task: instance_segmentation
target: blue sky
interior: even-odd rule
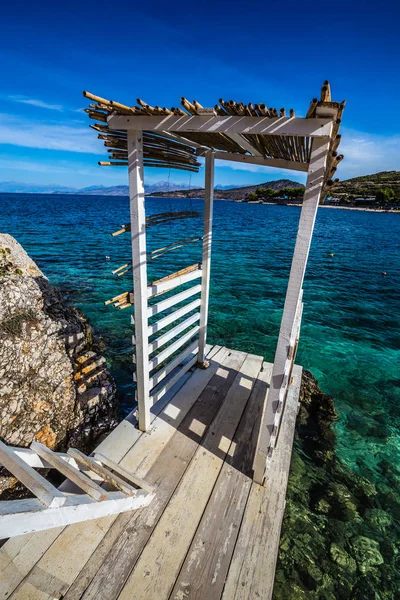
[[[139,96],[151,104],[176,106],[181,95],[200,101],[205,106],[213,106],[220,97],[246,102],[264,102],[268,105],[295,109],[297,116],[304,115],[312,98],[316,96],[324,79],[330,79],[334,101],[348,100],[343,120],[341,150],[346,156],[337,173],[341,179],[383,170],[400,169],[400,127],[398,115],[400,92],[399,62],[400,58],[399,26],[400,8],[398,2],[349,2],[337,5],[294,2],[249,3],[232,1],[189,3],[159,2],[118,4],[100,0],[95,3],[8,2],[2,9],[0,112],[0,180],[79,187],[91,185],[118,185],[127,183],[126,169],[97,167],[97,161],[104,158],[104,151],[82,110],[87,103],[80,93],[85,90],[132,105]],[[302,175],[255,166],[218,163],[215,182],[222,185],[253,183],[289,176],[303,181]],[[168,173],[160,169],[146,169],[146,181],[152,183],[166,178]],[[189,174],[176,171],[171,173],[171,181],[189,183]],[[191,185],[202,185],[203,174],[192,176]]]

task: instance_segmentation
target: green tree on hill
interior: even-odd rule
[[[395,200],[395,193],[393,189],[391,188],[384,188],[382,189],[377,191],[376,196],[376,198],[377,202],[381,203],[385,203],[392,202]]]

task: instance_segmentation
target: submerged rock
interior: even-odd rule
[[[311,372],[304,371],[300,397],[301,405],[296,427],[295,442],[290,471],[273,598],[277,600],[369,600],[400,600],[400,549],[398,541],[400,537],[400,496],[392,465],[381,464],[387,483],[371,481],[350,470],[336,454],[334,424],[337,418],[333,398],[323,393]]]
[[[18,242],[9,235],[0,234],[0,438],[10,445],[26,447],[35,439],[53,449],[64,450],[70,445],[86,451],[94,447],[96,438],[116,425],[116,386],[107,369],[105,360],[99,353],[91,326],[83,314],[75,308],[65,304],[59,292],[54,288]],[[13,483],[13,478],[3,478],[0,482],[0,492]]]

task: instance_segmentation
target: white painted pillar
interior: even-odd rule
[[[150,424],[149,375],[148,329],[147,304],[147,274],[146,241],[144,183],[143,150],[142,131],[128,131],[128,164],[129,184],[132,250],[134,306],[136,373],[139,429],[143,432],[147,430]]]
[[[296,316],[296,312],[302,289],[316,215],[321,195],[330,143],[330,139],[322,139],[314,138],[312,148],[307,180],[290,274],[274,362],[270,386],[264,405],[255,457],[253,465],[255,481],[260,484],[264,482],[267,456],[270,450],[270,441],[274,428],[275,416],[278,410],[284,410],[279,406],[279,397],[284,375],[285,364],[288,357],[291,336]]]
[[[208,151],[205,156],[205,182],[204,205],[204,228],[203,241],[202,264],[202,285],[201,296],[200,319],[198,365],[206,368],[205,351],[207,332],[209,301],[210,276],[211,258],[212,234],[213,209],[214,189],[214,151]]]

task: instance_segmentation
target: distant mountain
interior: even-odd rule
[[[6,181],[4,182],[0,182],[0,193],[35,193],[42,194],[65,193],[77,193],[76,189],[70,187],[54,185],[38,185],[23,183],[12,181]]]
[[[7,182],[0,182],[0,193],[20,193],[63,194],[92,195],[121,196],[127,196],[129,192],[128,185],[112,186],[97,185],[81,188],[76,188],[54,185],[38,185],[9,181]],[[145,184],[145,193],[148,195],[163,194],[168,196],[171,192],[189,190],[191,186],[187,184],[178,183],[170,181],[162,181],[152,184]],[[215,189],[220,190],[232,189],[236,186],[229,186],[217,185]]]
[[[339,183],[334,189],[333,195],[338,194],[343,194],[354,195],[364,197],[374,196],[378,190],[385,188],[390,188],[394,190],[397,198],[400,198],[400,171],[384,171],[374,174],[352,178]]]
[[[247,195],[257,190],[257,188],[269,188],[277,191],[286,188],[304,188],[304,185],[294,181],[286,179],[280,179],[282,180],[271,181],[254,185],[239,187],[230,187],[222,189],[217,186],[214,191],[214,198],[219,199],[234,200],[241,201],[246,199]],[[173,192],[163,193],[158,192],[149,194],[149,195],[162,197],[174,197],[197,198],[204,197],[204,188],[197,188],[199,189],[185,190],[177,190]]]

